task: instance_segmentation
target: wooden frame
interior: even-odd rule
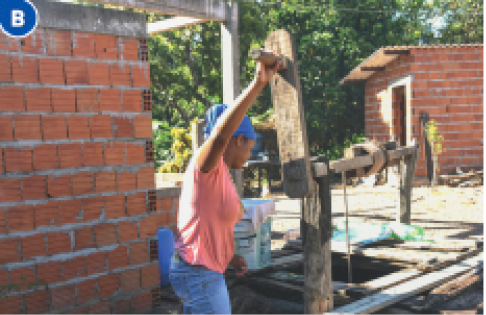
[[[222,1],[206,0],[92,0],[91,2],[102,4],[106,4],[154,12],[171,15],[205,19],[221,22],[226,22],[226,2]]]

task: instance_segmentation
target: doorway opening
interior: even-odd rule
[[[406,146],[407,133],[406,132],[406,112],[405,108],[406,100],[405,86],[400,86],[392,88],[392,113],[393,117],[392,122],[392,134],[396,136],[399,146]]]

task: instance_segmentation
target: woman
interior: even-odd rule
[[[171,264],[170,280],[174,291],[183,301],[185,314],[231,314],[231,308],[228,293],[223,274],[227,266],[231,265],[239,277],[247,272],[247,264],[243,257],[234,254],[233,227],[243,216],[244,209],[229,173],[229,168],[240,169],[250,157],[256,138],[251,120],[246,114],[251,105],[278,68],[280,63],[271,68],[257,61],[257,67],[254,79],[244,92],[235,100],[232,106],[220,104],[209,109],[206,116],[205,142],[195,153],[185,173],[180,201],[178,220],[178,231],[175,244],[175,252]]]

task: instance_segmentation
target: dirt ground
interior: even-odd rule
[[[425,239],[445,238],[449,237],[463,239],[473,235],[483,235],[484,216],[483,207],[483,187],[475,187],[453,188],[445,186],[440,186],[433,188],[423,186],[412,189],[411,224],[421,226],[424,230]],[[389,186],[377,186],[373,187],[363,186],[346,186],[349,217],[350,221],[385,222],[395,222],[399,198],[397,187]],[[279,249],[284,244],[280,236],[288,230],[298,228],[300,224],[300,199],[288,199],[282,194],[271,196],[276,202],[276,213],[272,226],[272,231],[274,231],[272,249]],[[332,215],[334,221],[345,220],[345,203],[342,189],[335,188],[331,190],[332,198]]]
[[[454,238],[465,239],[472,235],[484,235],[483,187],[454,188],[445,186],[438,186],[434,188],[424,186],[412,188],[411,224],[418,225],[424,229],[424,239],[433,239]],[[399,197],[397,187],[389,185],[347,187],[348,212],[351,221],[385,222],[395,221]],[[272,249],[279,249],[284,245],[283,236],[287,230],[300,228],[300,200],[287,198],[282,194],[271,196],[276,202],[276,213],[272,225]],[[441,306],[442,313],[455,314],[483,314],[483,287],[482,283],[471,288],[465,293]],[[332,189],[332,219],[338,221],[345,219],[345,206],[342,186],[338,185]]]

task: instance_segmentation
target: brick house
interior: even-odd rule
[[[417,140],[420,146],[415,175],[419,177],[431,174],[430,148],[424,140],[422,126],[425,121],[433,119],[438,122],[439,133],[443,134],[445,152],[439,156],[439,173],[449,173],[459,167],[463,169],[482,168],[483,164],[483,44],[451,45],[385,47],[378,50],[354,69],[342,80],[341,84],[365,83],[365,137],[385,142],[395,135],[401,146],[411,145],[413,137]]]
[[[0,313],[100,313],[149,312],[160,303],[160,288],[156,232],[159,226],[174,228],[177,208],[177,198],[156,198],[152,145],[150,77],[145,14],[33,0],[41,18],[38,28],[29,36],[21,40],[11,38],[0,32]],[[18,284],[20,291],[12,290]]]

